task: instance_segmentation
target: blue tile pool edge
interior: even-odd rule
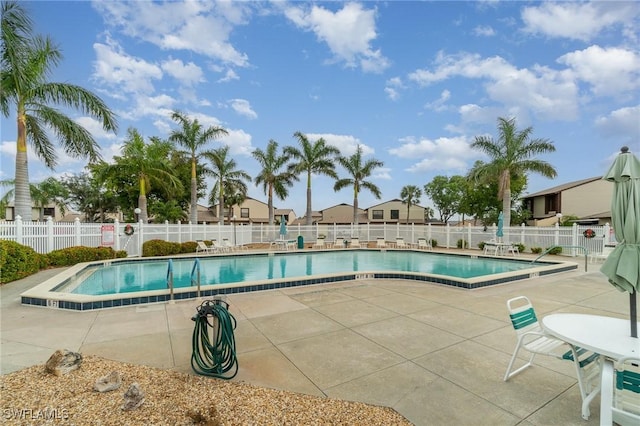
[[[400,279],[427,282],[471,290],[496,285],[563,272],[574,270],[578,269],[578,264],[569,262],[537,262],[542,263],[547,267],[539,267],[529,271],[518,271],[466,279],[431,274],[404,272],[370,272],[346,273],[330,275],[321,275],[304,278],[285,280],[272,280],[268,282],[260,282],[241,284],[236,283],[223,286],[203,286],[199,297],[210,297],[242,293],[339,282],[343,281],[373,279]],[[55,298],[30,295],[28,291],[21,294],[21,304],[26,305],[77,311],[82,311],[167,302],[179,300],[196,299],[198,295],[197,289],[193,287],[186,288],[174,289],[173,298],[169,289],[153,291],[154,294],[135,293],[123,294],[108,300],[92,300],[82,301],[64,300],[65,293],[58,293]],[[81,295],[85,298],[91,298],[92,296]]]

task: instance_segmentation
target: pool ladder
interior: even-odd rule
[[[201,290],[200,285],[200,280],[201,276],[200,269],[200,262],[198,258],[196,258],[193,265],[191,272],[191,285],[197,285],[197,296],[199,299]],[[170,300],[173,301],[174,299],[174,283],[173,260],[169,258],[168,262],[167,273],[166,277],[167,287],[170,291]]]
[[[173,288],[174,281],[173,270],[173,260],[169,258],[168,262],[167,277],[167,288],[169,288],[170,292],[170,301],[173,301],[174,297]]]

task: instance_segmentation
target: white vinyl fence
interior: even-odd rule
[[[86,246],[90,247],[109,246],[116,250],[126,250],[129,256],[141,256],[143,242],[157,239],[179,243],[198,240],[227,239],[237,245],[272,242],[277,239],[296,239],[301,235],[306,243],[313,242],[321,235],[332,242],[337,236],[348,240],[353,237],[359,237],[361,242],[374,241],[379,237],[393,242],[397,237],[401,237],[407,242],[416,242],[419,237],[436,240],[439,247],[456,248],[463,239],[469,249],[478,249],[478,244],[495,238],[496,227],[471,226],[459,227],[446,225],[390,224],[330,225],[323,224],[288,226],[286,235],[280,236],[280,225],[248,224],[185,224],[103,223],[82,223],[77,219],[74,223],[54,222],[50,217],[44,222],[24,222],[18,216],[15,221],[0,222],[0,239],[11,240],[31,247],[39,253],[48,253],[54,250],[77,246]],[[613,242],[613,232],[609,225],[597,226],[574,225],[570,227],[529,227],[524,225],[504,228],[504,241],[524,244],[527,252],[533,247],[547,248],[555,245],[564,246],[563,254],[572,256],[596,253],[603,253],[604,245]],[[587,228],[595,232],[595,237],[587,239],[584,235]],[[125,234],[126,225],[132,225],[134,233],[130,235]]]

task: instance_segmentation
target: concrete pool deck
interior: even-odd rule
[[[572,364],[543,356],[536,357],[536,365],[505,383],[502,378],[516,341],[505,306],[506,299],[522,294],[531,298],[539,317],[554,312],[590,313],[628,319],[628,294],[616,291],[599,271],[599,265],[589,265],[590,272],[573,271],[474,290],[403,280],[363,280],[230,295],[226,299],[238,323],[235,334],[240,370],[234,381],[320,396],[360,401],[392,407],[416,425],[452,424],[469,425],[595,425],[599,423],[599,399],[592,402],[590,420],[584,421],[580,414],[580,398]],[[4,374],[33,365],[43,364],[56,349],[64,348],[90,355],[193,374],[190,366],[192,318],[203,299],[93,311],[76,312],[21,305],[19,294],[61,271],[49,270],[0,287],[0,372]]]

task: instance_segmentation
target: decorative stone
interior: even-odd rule
[[[144,392],[140,389],[140,385],[137,383],[132,383],[124,395],[124,399],[125,401],[122,407],[124,411],[134,410],[141,406],[145,399],[144,396]]]
[[[118,371],[114,371],[109,374],[100,378],[95,382],[94,386],[94,390],[102,393],[112,391],[120,388],[122,383],[120,374]]]
[[[45,371],[58,376],[69,373],[69,372],[79,368],[83,359],[81,354],[64,349],[65,350],[58,350],[52,354],[45,364]]]

